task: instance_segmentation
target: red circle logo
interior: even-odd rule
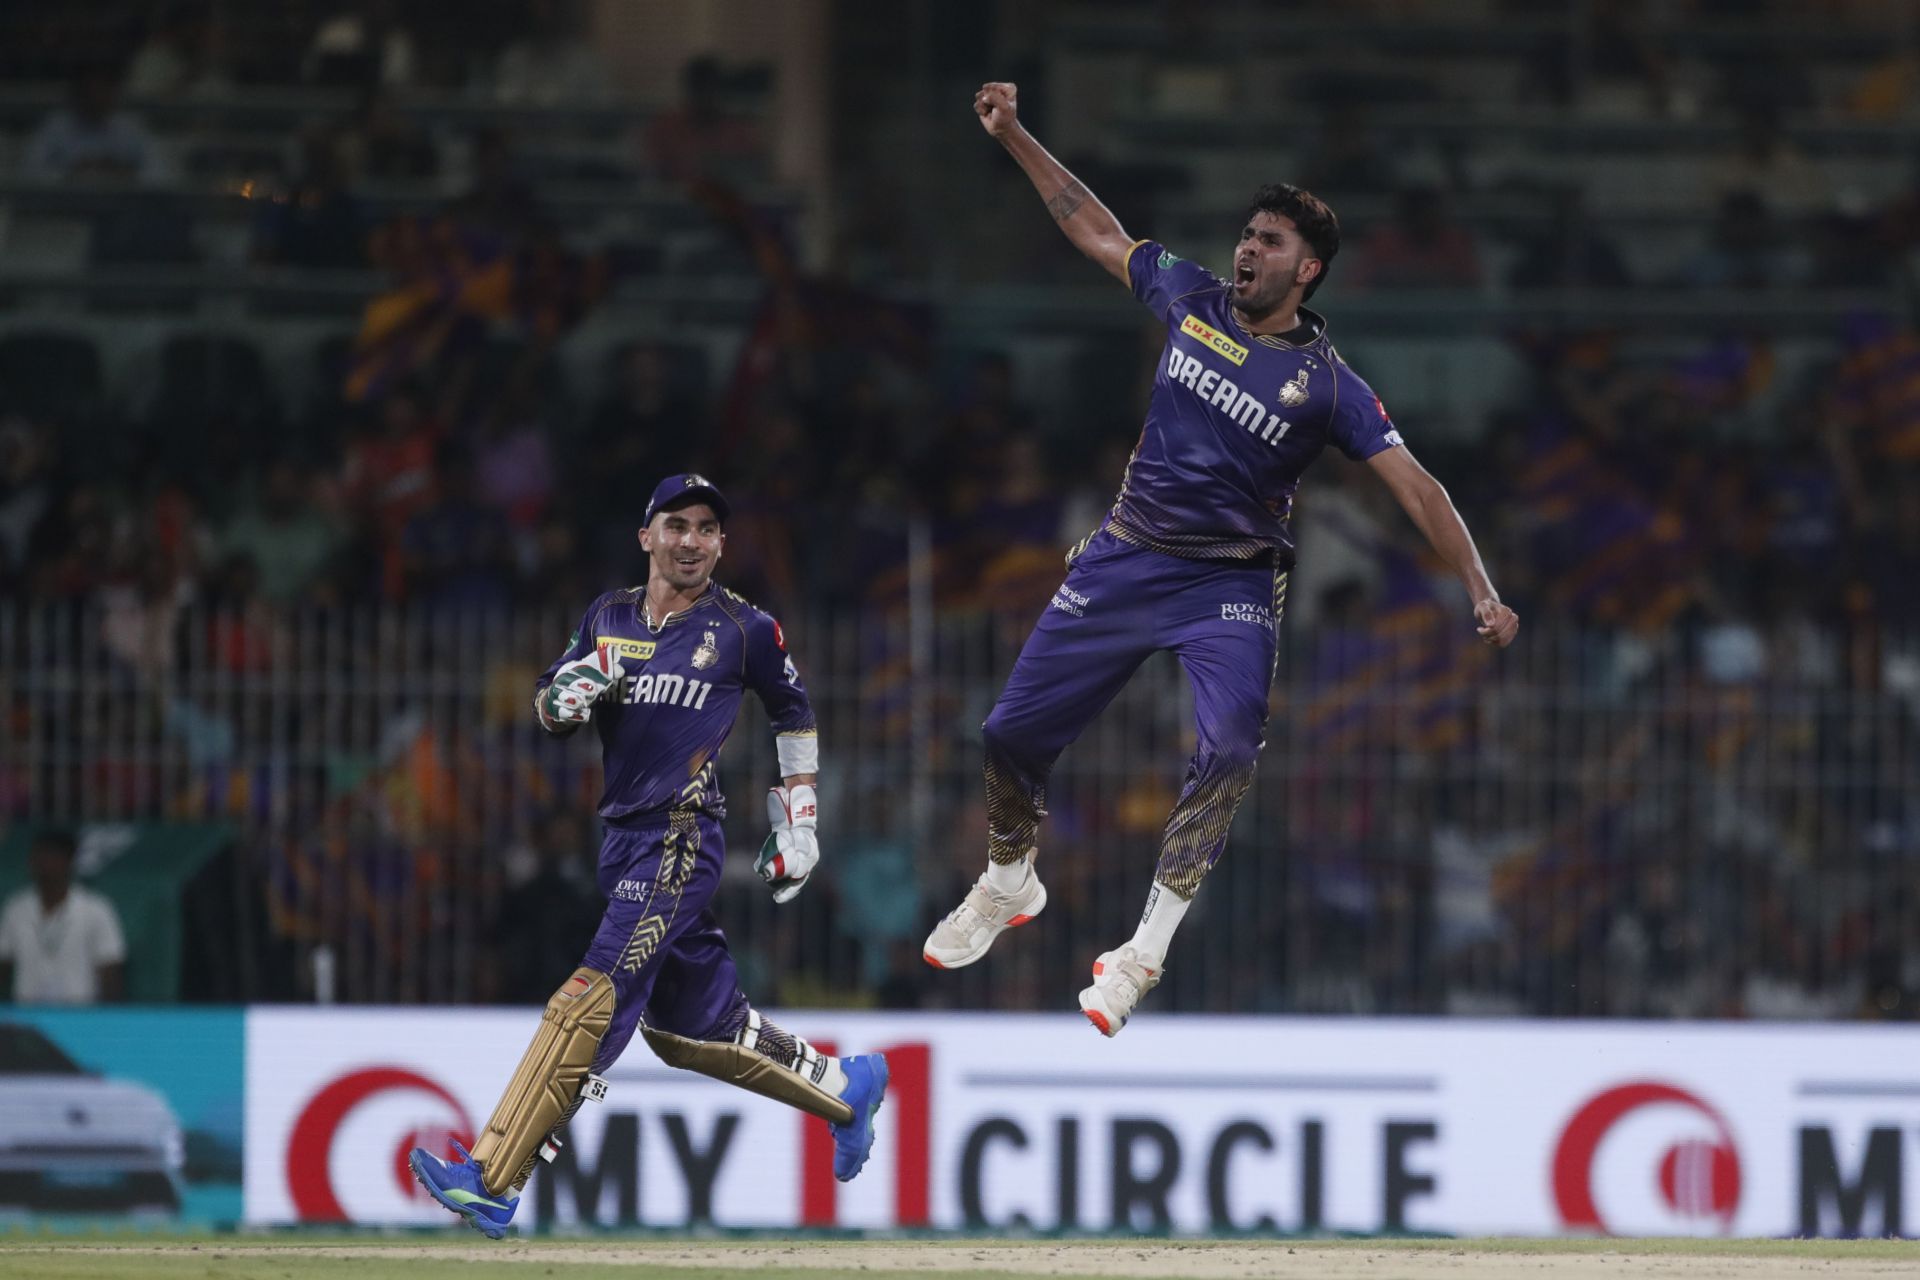
[[[1563,1225],[1579,1230],[1611,1233],[1599,1210],[1593,1188],[1595,1159],[1602,1142],[1617,1125],[1634,1112],[1660,1103],[1681,1106],[1708,1120],[1715,1132],[1712,1140],[1689,1136],[1668,1145],[1651,1172],[1661,1201],[1676,1218],[1713,1221],[1722,1235],[1730,1231],[1741,1192],[1741,1166],[1731,1130],[1722,1115],[1700,1097],[1675,1086],[1657,1082],[1635,1082],[1606,1090],[1583,1105],[1566,1124],[1557,1143],[1552,1164],[1553,1193]]]
[[[343,1123],[354,1110],[378,1095],[393,1090],[415,1090],[428,1093],[443,1102],[457,1118],[457,1127],[437,1128],[412,1127],[402,1135],[395,1153],[394,1173],[404,1195],[412,1196],[413,1181],[405,1159],[414,1144],[431,1147],[456,1139],[471,1146],[472,1123],[458,1100],[440,1084],[415,1072],[397,1067],[375,1067],[351,1072],[322,1087],[302,1108],[289,1135],[286,1152],[286,1177],[291,1198],[299,1221],[344,1222],[350,1220],[330,1180],[332,1146]]]

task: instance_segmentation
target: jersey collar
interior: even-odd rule
[[[1292,341],[1283,335],[1252,334],[1241,324],[1229,297],[1226,309],[1229,321],[1240,334],[1249,339],[1270,347],[1285,350],[1301,350],[1326,337],[1327,322],[1323,316],[1303,305],[1297,308],[1299,323],[1291,333],[1297,333],[1304,329],[1308,332],[1306,338],[1300,341]]]
[[[702,593],[690,604],[679,610],[672,612],[656,627],[652,621],[644,587],[640,592],[639,612],[643,625],[649,633],[657,635],[666,629],[684,621],[714,598],[717,584],[710,578]]]

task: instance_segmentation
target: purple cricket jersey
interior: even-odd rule
[[[1304,341],[1248,333],[1233,315],[1228,283],[1195,263],[1175,257],[1155,241],[1139,241],[1129,250],[1128,267],[1133,293],[1166,320],[1169,338],[1158,367],[1144,427],[1105,525],[1123,540],[1189,559],[1250,559],[1272,552],[1279,567],[1291,566],[1294,551],[1289,525],[1293,495],[1303,472],[1330,442],[1357,462],[1403,442],[1376,395],[1339,357],[1327,338],[1324,318],[1301,307]]]
[[[622,664],[622,679],[595,706],[591,720],[602,741],[605,782],[597,813],[609,825],[631,827],[682,809],[723,818],[725,810],[717,779],[717,757],[735,722],[744,691],[758,694],[777,735],[812,736],[817,727],[807,694],[776,619],[713,582],[691,607],[671,615],[657,633],[648,626],[643,613],[644,587],[604,593],[589,608],[565,651],[537,681],[536,689],[547,688],[560,666],[607,646]]]

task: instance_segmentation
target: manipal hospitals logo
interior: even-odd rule
[[[1649,1208],[1665,1222],[1632,1225],[1630,1233],[1651,1228],[1693,1233],[1705,1228],[1730,1234],[1741,1195],[1741,1162],[1730,1127],[1719,1111],[1695,1094],[1664,1082],[1640,1081],[1609,1088],[1586,1101],[1565,1124],[1554,1150],[1551,1171],[1554,1200],[1563,1225],[1577,1231],[1612,1233],[1621,1223],[1604,1218],[1600,1203],[1609,1191],[1626,1201],[1651,1178],[1658,1207],[1642,1205],[1635,1217],[1647,1216]]]

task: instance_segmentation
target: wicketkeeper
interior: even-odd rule
[[[591,721],[602,740],[605,786],[598,811],[605,825],[598,879],[609,905],[580,966],[555,992],[529,1047],[470,1154],[455,1142],[453,1162],[416,1147],[409,1158],[415,1174],[435,1199],[493,1239],[503,1236],[537,1160],[558,1150],[559,1133],[584,1099],[605,1097],[605,1073],[638,1029],[661,1060],[760,1093],[828,1121],[835,1141],[834,1176],[850,1181],[866,1162],[889,1073],[882,1054],[831,1058],[763,1017],[741,991],[728,944],[710,908],[725,856],[716,761],[747,689],[759,695],[775,730],[782,783],[767,794],[772,831],[755,865],[779,904],[797,896],[817,864],[817,734],[806,692],[776,620],[710,579],[724,547],[728,504],[715,487],[699,475],[675,475],[655,489],[638,536],[652,564],[647,586],[605,593],[588,609],[566,651],[538,681],[534,710],[546,731],[565,736]]]

